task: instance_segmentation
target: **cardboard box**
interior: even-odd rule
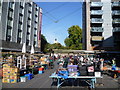
[[[8,64],[3,64],[3,68],[10,68],[10,65]]]
[[[10,72],[3,72],[3,76],[10,75]]]
[[[2,82],[3,83],[10,83],[10,79],[4,79],[3,77]]]
[[[11,72],[19,72],[19,69],[17,68],[10,68]]]
[[[17,83],[18,81],[18,79],[10,79],[10,83]]]
[[[10,75],[13,76],[19,75],[19,73],[15,72],[11,72]]]
[[[3,72],[10,72],[10,68],[3,68]]]
[[[5,79],[9,79],[10,77],[10,75],[3,75],[4,80]]]
[[[13,66],[14,65],[10,63],[8,64],[3,64],[3,68],[9,68]]]
[[[11,75],[10,78],[11,79],[19,79],[19,76],[15,75]]]

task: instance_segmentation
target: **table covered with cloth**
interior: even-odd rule
[[[52,73],[52,75],[48,77],[52,79],[52,83],[53,83],[55,78],[56,80],[57,78],[57,88],[58,88],[68,79],[76,79],[83,80],[87,83],[89,84],[90,88],[95,88],[96,78],[95,76],[67,76],[69,77],[65,76],[65,78],[60,76],[58,75],[60,74]],[[51,87],[52,85],[51,83]]]

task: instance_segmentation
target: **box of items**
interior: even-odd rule
[[[4,83],[10,83],[10,79],[7,79],[3,78],[2,81]]]

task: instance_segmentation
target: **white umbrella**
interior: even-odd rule
[[[22,53],[26,53],[26,43],[23,43],[22,52]]]
[[[31,54],[34,54],[34,46],[32,44],[31,50]]]

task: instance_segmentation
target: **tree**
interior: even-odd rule
[[[82,40],[82,29],[77,25],[73,25],[75,26],[71,26],[68,30],[68,32],[69,36],[64,40],[66,47],[70,48],[71,49],[76,49],[77,50],[82,49],[82,42],[81,44]]]
[[[41,36],[41,50],[42,52],[46,52],[48,43],[44,35],[42,33]]]
[[[53,43],[55,44],[50,44],[48,45],[49,49],[62,49],[64,47],[59,43]]]

